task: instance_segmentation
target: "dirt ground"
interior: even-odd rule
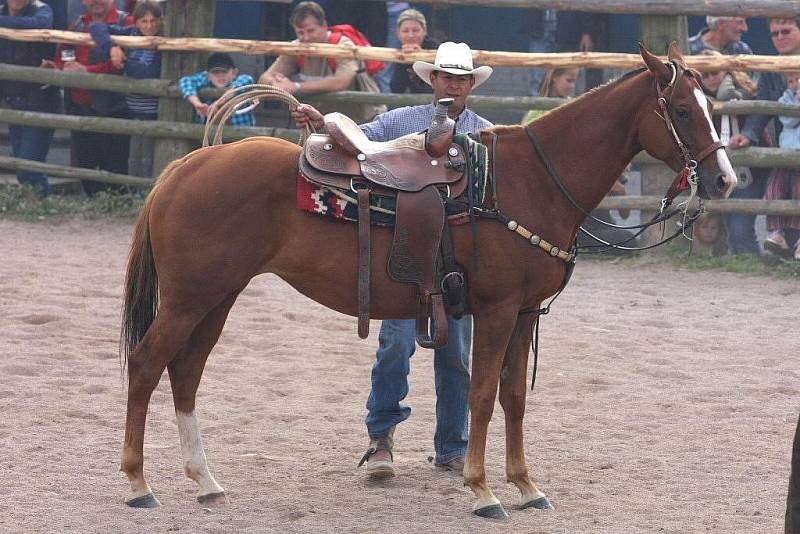
[[[541,356],[536,388],[528,400],[526,451],[532,476],[556,507],[556,511],[515,511],[516,488],[504,482],[504,429],[499,404],[491,426],[487,457],[488,481],[511,514],[507,522],[491,522],[471,516],[472,495],[459,478],[431,467],[434,399],[431,352],[419,349],[414,358],[409,399],[413,416],[398,428],[395,456],[399,476],[388,482],[370,483],[356,465],[367,444],[363,420],[378,327],[367,342],[356,338],[356,321],[307,300],[274,276],[259,276],[241,295],[207,367],[199,393],[198,412],[211,471],[228,492],[230,504],[211,509],[196,503],[194,483],[184,478],[171,396],[166,375],[152,397],[146,437],[145,467],[148,480],[163,506],[153,510],[132,510],[122,505],[128,482],[118,470],[126,401],[117,352],[123,271],[131,226],[120,222],[74,221],[53,225],[0,221],[0,532],[8,532],[610,532],[782,532],[791,443],[800,404],[797,321],[798,282],[713,272],[691,273],[648,261],[629,263],[580,261],[571,284],[542,325]]]

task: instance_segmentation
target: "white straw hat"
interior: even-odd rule
[[[430,73],[434,71],[440,71],[458,75],[473,75],[475,79],[474,87],[478,87],[489,78],[493,71],[490,66],[473,67],[472,54],[471,50],[466,43],[445,42],[440,45],[433,64],[421,61],[415,62],[412,66],[415,73],[426,83],[430,84]]]

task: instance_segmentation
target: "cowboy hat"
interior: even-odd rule
[[[430,73],[434,71],[447,72],[456,75],[473,75],[475,80],[474,89],[486,81],[492,73],[493,69],[488,66],[473,68],[472,53],[468,45],[464,43],[445,42],[440,45],[433,64],[417,60],[412,66],[415,73],[426,83],[430,84]]]

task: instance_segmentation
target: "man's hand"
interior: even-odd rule
[[[121,47],[117,46],[113,46],[110,51],[110,56],[111,62],[114,67],[118,69],[122,69],[124,65],[125,60],[127,59]]]
[[[57,66],[55,62],[51,60],[45,60],[43,59],[40,65],[40,68],[56,69],[58,67]]]
[[[730,149],[738,149],[750,147],[751,143],[749,138],[741,134],[736,134],[731,137],[727,145]]]
[[[301,104],[290,113],[298,128],[304,129],[309,124],[316,130],[321,130],[324,125],[324,117],[317,109],[310,105],[306,104]]]
[[[63,70],[69,72],[87,72],[87,67],[75,61],[71,61],[64,64]]]

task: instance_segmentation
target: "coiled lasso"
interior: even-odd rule
[[[232,114],[250,111],[258,105],[261,100],[275,100],[285,103],[291,113],[300,103],[292,94],[271,85],[259,84],[251,84],[228,91],[216,101],[212,111],[208,116],[204,131],[202,147],[217,145],[222,142],[224,126]],[[309,123],[301,132],[298,144],[302,146],[310,134],[315,133],[315,129]],[[244,108],[237,110],[239,106],[249,101],[253,102]],[[208,143],[213,131],[213,141]]]

